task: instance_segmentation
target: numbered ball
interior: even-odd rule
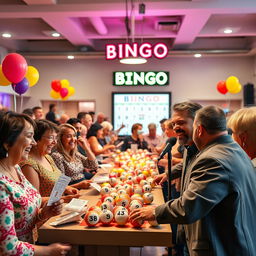
[[[94,211],[98,213],[99,215],[101,212],[101,208],[98,206],[91,206],[88,211]]]
[[[143,193],[150,193],[152,191],[152,187],[151,186],[147,184],[148,185],[144,185],[143,188]]]
[[[108,210],[104,210],[104,212],[103,210],[99,217],[100,218],[100,222],[105,225],[110,224],[113,219],[113,214],[112,212]]]
[[[133,200],[130,204],[129,208],[130,212],[134,210],[142,207],[142,206],[141,202],[137,200]]]
[[[117,212],[115,214],[115,220],[118,225],[125,225],[127,223],[129,216],[127,211],[125,210],[117,210]]]
[[[112,204],[112,206],[115,202],[114,198],[112,196],[108,196],[104,198],[104,202],[108,202]]]
[[[107,210],[113,211],[113,206],[110,202],[106,201],[101,204],[101,209],[102,211]]]
[[[154,199],[153,194],[149,193],[145,193],[143,196],[144,203],[147,204],[151,204],[152,203]]]
[[[116,177],[111,177],[109,180],[110,185],[113,187],[117,184],[117,180]]]
[[[110,188],[106,186],[104,187],[102,187],[100,191],[100,193],[102,196],[108,194],[110,194]]]
[[[84,221],[85,219],[86,224],[89,226],[95,226],[99,221],[100,220],[99,215],[96,211],[89,211],[85,216]]]
[[[124,198],[119,198],[115,201],[117,206],[128,207],[130,201],[128,200],[130,199]]]
[[[131,225],[134,227],[138,228],[142,226],[144,222],[144,221],[139,219],[138,221],[132,220],[130,220]]]

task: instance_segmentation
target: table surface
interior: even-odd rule
[[[129,223],[125,226],[117,226],[116,224],[112,224],[109,226],[104,226],[99,224],[95,227],[90,227],[77,223],[70,223],[55,227],[48,224],[52,222],[58,217],[53,217],[46,222],[39,230],[39,242],[44,243],[62,242],[79,245],[89,245],[134,246],[162,246],[171,247],[171,226],[165,223],[155,227],[150,226],[148,222],[145,222],[141,228],[133,228]],[[81,199],[85,199],[89,201],[88,203],[89,207],[95,205],[100,199],[100,194],[95,188],[89,188],[91,189],[81,191]],[[160,204],[164,203],[161,187],[157,186],[153,190],[154,199],[153,204]]]

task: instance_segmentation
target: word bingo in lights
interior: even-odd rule
[[[159,59],[162,59],[166,57],[168,53],[168,47],[163,43],[158,43],[154,45],[152,45],[149,43],[143,43],[139,45],[138,43],[134,43],[130,44],[126,43],[124,44],[118,44],[117,46],[113,44],[107,44],[106,47],[106,59],[109,60],[113,60],[117,58],[120,59],[128,58],[132,57],[137,58],[141,57],[142,58],[150,58],[153,56]]]
[[[142,85],[159,86],[168,85],[169,83],[169,72],[159,71],[161,72],[155,72],[151,71],[147,72],[136,72],[128,71],[124,72],[121,71],[117,72],[113,72],[113,85],[118,86],[131,86]]]

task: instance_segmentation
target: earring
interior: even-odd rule
[[[7,159],[8,155],[8,152],[7,150],[5,158],[6,157]]]

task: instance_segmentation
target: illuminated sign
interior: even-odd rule
[[[162,59],[166,57],[168,53],[168,47],[163,43],[158,43],[154,45],[152,45],[149,43],[143,43],[139,45],[138,43],[133,43],[131,44],[126,43],[122,44],[117,44],[117,46],[113,44],[107,44],[106,47],[106,59],[109,60],[120,59],[132,57],[138,58],[136,57],[149,58],[153,56],[159,59]]]
[[[139,71],[133,72],[135,71],[119,71],[117,72],[113,72],[113,85],[118,86],[134,86],[143,85],[156,86],[160,86],[169,85],[169,72],[162,71],[158,72],[152,71],[145,72]]]

